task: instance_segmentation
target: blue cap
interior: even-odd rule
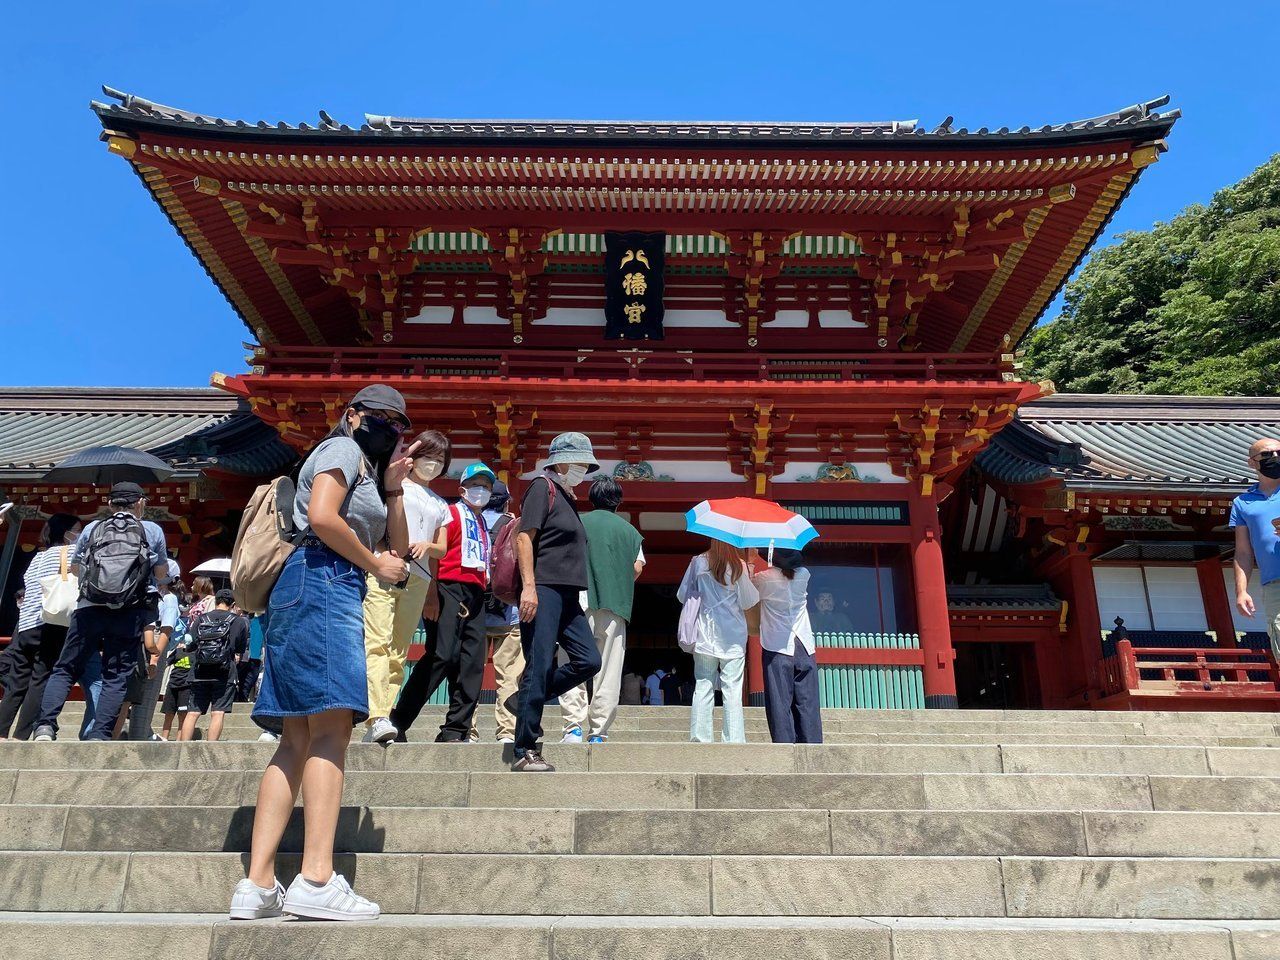
[[[482,462],[478,462],[468,466],[463,472],[460,479],[460,483],[464,484],[470,479],[479,475],[483,475],[488,477],[491,483],[496,483],[497,479],[496,475],[487,465]]]

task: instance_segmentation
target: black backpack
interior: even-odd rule
[[[150,579],[150,552],[143,523],[130,513],[121,512],[96,523],[89,538],[81,564],[83,572],[80,578],[80,598],[92,604],[117,609],[139,604],[144,598]]]
[[[194,647],[191,654],[193,667],[227,667],[233,659],[234,651],[231,636],[231,628],[238,615],[228,610],[213,610],[202,614],[196,618],[192,632]]]

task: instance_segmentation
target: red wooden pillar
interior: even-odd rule
[[[1226,648],[1235,648],[1237,644],[1235,626],[1232,610],[1232,601],[1228,594],[1220,557],[1214,556],[1196,562],[1195,565],[1209,628],[1216,634],[1218,646]]]
[[[919,632],[924,655],[923,682],[926,708],[958,708],[954,670],[955,651],[952,646],[944,564],[941,546],[937,498],[933,493],[923,494],[913,481],[909,501],[909,512],[912,536],[911,553]]]
[[[1103,627],[1101,623],[1090,553],[1077,545],[1068,546],[1067,565],[1071,588],[1070,602],[1075,614],[1075,638],[1082,663],[1087,689],[1090,695],[1100,690],[1099,673],[1099,662],[1102,656],[1101,639]]]

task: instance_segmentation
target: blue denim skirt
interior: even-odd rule
[[[307,541],[289,557],[270,596],[266,618],[264,670],[260,692],[253,709],[254,720],[311,715],[334,709],[352,709],[356,724],[368,717],[367,687],[362,604],[366,590],[365,574],[356,566],[317,541]],[[259,724],[271,728],[276,724]]]

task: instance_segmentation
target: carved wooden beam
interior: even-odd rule
[[[724,240],[730,249],[725,261],[725,268],[729,275],[742,281],[742,285],[748,341],[749,346],[756,346],[759,324],[767,317],[763,286],[764,280],[776,277],[780,274],[783,264],[780,256],[784,245],[792,234],[785,231],[739,231],[723,232],[712,231]]]
[[[492,251],[487,256],[491,270],[507,279],[508,304],[498,313],[511,321],[513,342],[523,343],[523,324],[532,318],[529,300],[530,278],[545,271],[548,258],[541,250],[544,241],[560,231],[540,228],[524,228],[506,227],[476,229],[487,237]]]
[[[745,454],[734,459],[746,478],[754,483],[754,491],[757,496],[765,496],[770,478],[785,467],[787,457],[785,444],[781,441],[794,424],[794,414],[782,415],[777,413],[772,403],[754,404],[752,414],[742,417],[731,413],[729,418],[731,431],[741,440],[747,441]]]

